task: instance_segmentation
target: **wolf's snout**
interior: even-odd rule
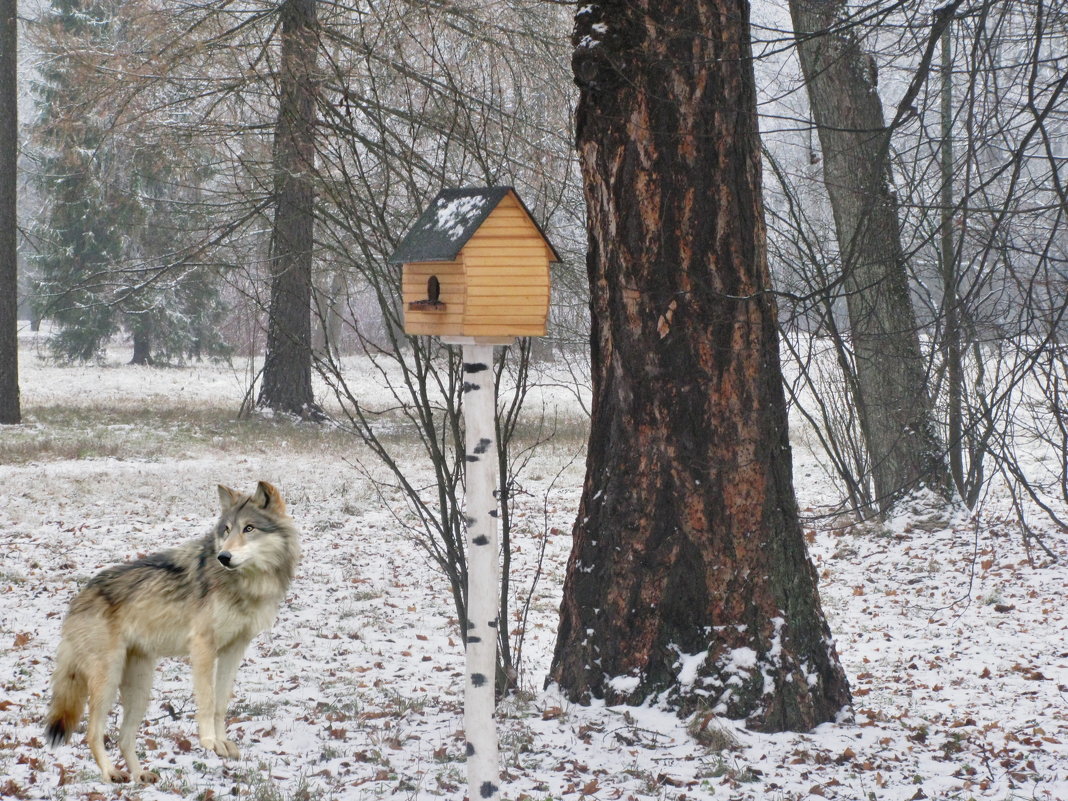
[[[232,554],[228,551],[224,551],[219,553],[217,558],[221,564],[225,567],[231,567]]]

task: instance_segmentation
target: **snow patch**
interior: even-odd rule
[[[613,691],[621,694],[628,695],[634,692],[640,684],[640,676],[619,675],[608,679],[607,684]]]
[[[686,654],[679,651],[679,658],[675,664],[677,671],[677,680],[681,687],[688,688],[692,686],[696,681],[698,677],[698,672],[705,663],[707,659],[709,651],[706,650],[701,652],[693,654]]]
[[[468,196],[449,200],[443,199],[439,200],[435,213],[435,228],[454,240],[459,238],[470,224],[472,220],[480,214],[487,202],[485,198],[480,196]]]

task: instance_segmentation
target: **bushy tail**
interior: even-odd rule
[[[88,695],[88,685],[85,675],[78,667],[70,646],[68,642],[62,641],[58,649],[56,665],[52,678],[52,697],[45,730],[46,741],[53,747],[65,743],[80,722]]]

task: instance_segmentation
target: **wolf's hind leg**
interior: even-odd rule
[[[237,759],[240,755],[239,747],[226,737],[226,713],[230,700],[235,677],[248,643],[246,640],[240,640],[222,649],[218,655],[215,684],[215,728],[216,738],[215,751],[222,757]]]
[[[131,651],[127,653],[125,667],[120,685],[120,696],[124,714],[119,736],[119,747],[131,776],[138,782],[151,783],[158,781],[158,776],[152,772],[141,768],[136,751],[136,736],[148,706],[154,673],[154,661],[143,654]]]
[[[97,763],[105,781],[118,782],[125,782],[129,780],[129,775],[117,769],[108,757],[104,744],[104,731],[109,712],[114,702],[116,692],[120,679],[124,660],[122,652],[116,648],[98,655],[94,653],[92,661],[96,663],[89,666],[89,707],[86,740],[91,752]]]

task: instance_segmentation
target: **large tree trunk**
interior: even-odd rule
[[[0,4],[0,424],[16,424],[21,422],[20,400],[18,376],[17,319],[18,314],[17,255],[17,159],[18,155],[17,100],[17,17],[15,0]]]
[[[800,60],[822,151],[824,176],[834,216],[844,277],[841,289],[846,296],[857,378],[856,404],[870,461],[877,502],[884,512],[903,495],[925,486],[945,497],[951,494],[945,463],[934,425],[914,312],[910,299],[905,256],[901,245],[897,204],[890,185],[888,136],[876,83],[873,59],[862,51],[849,20],[849,10],[844,0],[789,0]]]
[[[140,320],[132,327],[131,332],[133,344],[133,351],[130,364],[146,366],[153,365],[151,325],[147,320]]]
[[[776,307],[769,286],[747,4],[742,0],[615,0],[585,7],[576,17],[574,72],[581,91],[576,130],[589,214],[594,407],[585,483],[568,566],[552,675],[571,699],[637,703],[656,695],[685,711],[701,705],[764,730],[805,729],[835,718],[851,701],[820,605],[814,570],[806,554],[796,506],[777,338]]]
[[[304,417],[318,418],[320,413],[315,403],[311,382],[312,345],[311,326],[314,196],[311,174],[314,162],[315,106],[314,76],[318,47],[316,0],[285,0],[280,7],[282,22],[282,50],[279,117],[275,134],[274,155],[276,208],[271,247],[272,288],[269,315],[267,348],[258,405]]]

